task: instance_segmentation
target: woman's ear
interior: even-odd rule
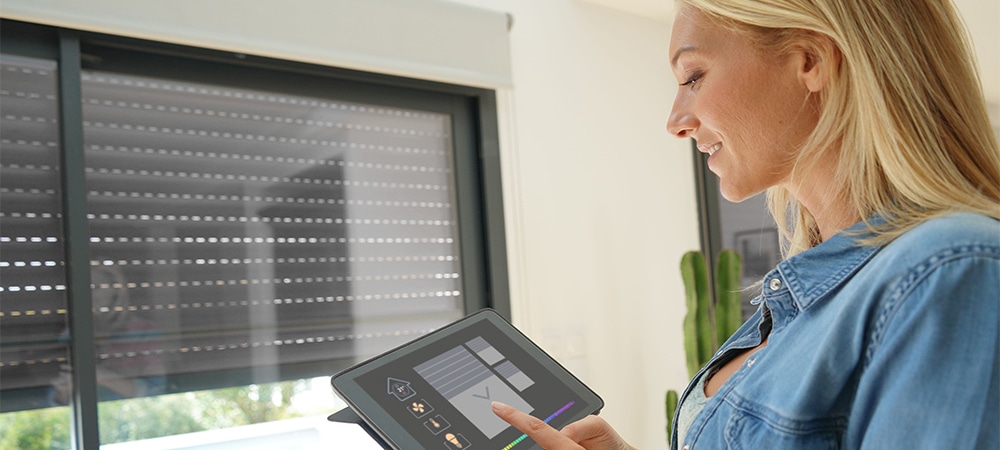
[[[802,41],[798,47],[801,56],[799,60],[798,77],[808,90],[813,93],[820,92],[827,84],[839,67],[841,56],[840,51],[829,37],[818,33],[808,32],[802,37]]]

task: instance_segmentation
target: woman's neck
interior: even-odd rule
[[[820,165],[807,176],[801,177],[804,181],[790,188],[790,192],[809,213],[815,221],[819,230],[821,241],[825,241],[844,229],[849,227],[861,220],[851,205],[844,189],[838,187],[843,185],[836,178],[835,171],[829,169],[837,166],[835,161],[829,161]]]

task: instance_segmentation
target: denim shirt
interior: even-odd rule
[[[758,310],[722,347],[709,364],[693,379],[703,377],[706,370],[767,339],[768,345],[749,357],[703,408],[689,427],[682,449],[921,449],[925,448],[1000,449],[1000,222],[984,216],[961,213],[925,222],[883,247],[857,245],[855,236],[865,228],[861,223],[815,247],[785,260],[764,277]],[[671,440],[673,449],[678,448],[675,432]],[[691,389],[690,385],[681,397],[682,403]]]

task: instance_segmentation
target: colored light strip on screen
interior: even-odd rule
[[[546,423],[548,423],[553,419],[568,409],[575,404],[575,401],[571,401],[559,409],[543,421]],[[522,435],[500,450],[509,450],[527,438],[527,434],[522,434]]]

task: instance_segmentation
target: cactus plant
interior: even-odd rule
[[[716,268],[715,289],[716,298],[714,302],[708,287],[708,270],[706,260],[701,252],[691,251],[683,255],[681,262],[681,272],[685,286],[687,313],[683,322],[684,339],[687,365],[689,376],[693,377],[712,357],[718,349],[740,326],[742,322],[740,295],[740,282],[742,265],[740,255],[732,250],[723,250],[719,255]],[[671,439],[673,419],[677,405],[678,398],[677,391],[669,390],[666,395],[667,439]]]

